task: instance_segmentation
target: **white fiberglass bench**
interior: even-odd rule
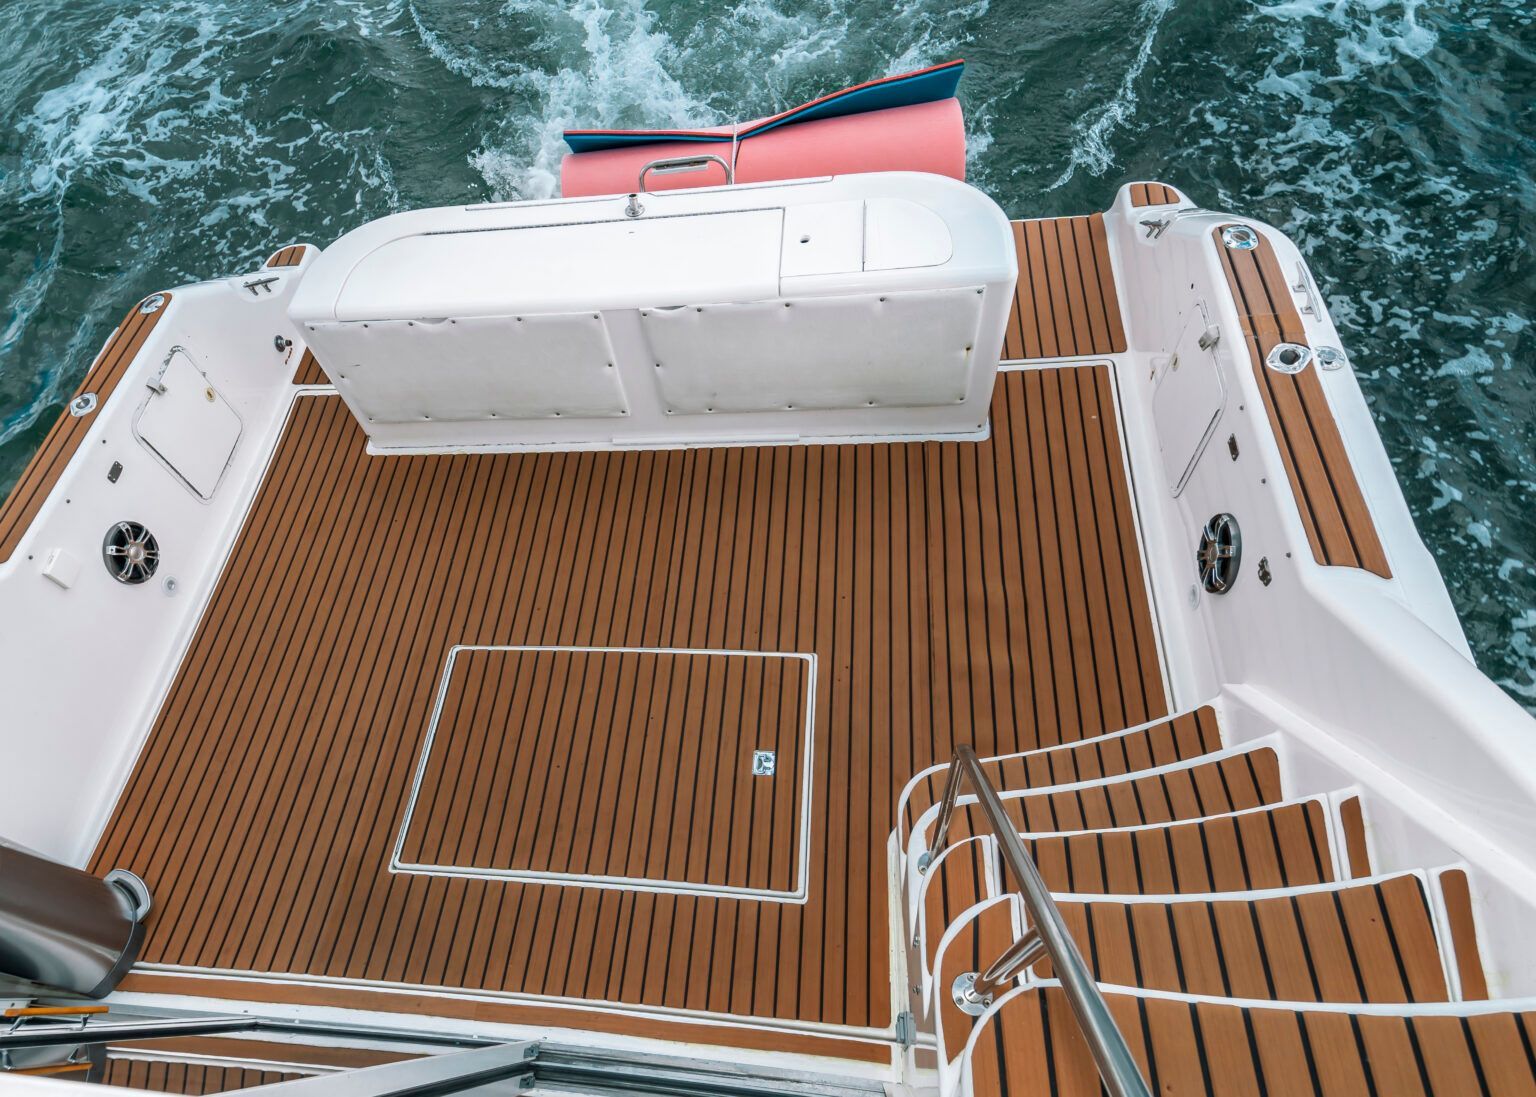
[[[973,438],[983,434],[1017,269],[1010,227],[1002,211],[981,192],[949,178],[908,172],[652,194],[425,210],[388,217],[346,235],[309,265],[290,314],[378,452],[475,450],[517,447],[636,447],[890,438]]]

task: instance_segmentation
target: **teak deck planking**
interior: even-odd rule
[[[1102,213],[1085,216],[1018,221],[1012,222],[1019,269],[1014,302],[1005,332],[1004,361],[1095,356],[1124,352],[1127,344]]]
[[[306,348],[296,369],[293,383],[297,385],[330,385],[331,381],[326,375],[314,354]]]
[[[1316,363],[1290,376],[1265,365],[1267,353],[1280,342],[1305,345],[1308,341],[1295,301],[1270,241],[1260,232],[1256,248],[1244,251],[1224,246],[1219,227],[1212,233],[1244,330],[1254,373],[1263,396],[1274,438],[1279,447],[1314,557],[1319,564],[1360,568],[1391,579],[1391,570],[1322,384]]]
[[[93,861],[140,872],[156,892],[144,962],[573,998],[883,1030],[891,1024],[884,851],[899,791],[909,776],[969,741],[983,754],[1021,751],[1159,719],[1167,711],[1108,367],[1078,366],[1001,374],[987,442],[369,458],[357,425],[336,396],[301,396],[187,654]],[[808,898],[804,905],[389,873],[387,867],[447,651],[455,644],[646,646],[813,652],[818,657]],[[329,991],[290,984],[265,989],[301,1001]]]

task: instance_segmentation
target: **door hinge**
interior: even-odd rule
[[[903,1011],[897,1015],[895,1022],[895,1031],[896,1039],[903,1048],[911,1047],[916,1043],[917,1031],[914,1014],[910,1011]]]

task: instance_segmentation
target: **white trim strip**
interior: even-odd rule
[[[1512,998],[1475,1001],[1412,1003],[1299,1002],[1201,995],[1100,983],[1100,990],[1106,995],[1165,1000],[1183,1003],[1224,1005],[1250,1009],[1267,1009],[1294,1012],[1316,1012],[1405,1017],[1436,1016],[1462,1017],[1489,1014],[1536,1011],[1536,997]],[[1049,979],[1030,984],[1027,989],[1056,988],[1060,986],[1059,980]]]
[[[178,976],[195,980],[232,980],[263,985],[289,985],[319,988],[341,988],[434,998],[473,1003],[498,1003],[540,1007],[556,1007],[575,1011],[777,1033],[784,1033],[887,1045],[895,1042],[894,1028],[881,1029],[751,1015],[739,1015],[674,1007],[635,1004],[607,1000],[530,994],[517,991],[471,990],[430,985],[330,976],[148,963],[134,965],[132,972]]]
[[[1429,899],[1429,873],[1442,870],[1415,869],[1359,878],[1348,878],[1317,884],[1271,889],[1255,889],[1225,892],[1136,894],[1053,892],[1051,896],[1059,902],[1079,904],[1100,903],[1140,904],[1145,903],[1172,904],[1190,902],[1222,902],[1227,901],[1252,902],[1347,890],[1358,887],[1371,887],[1407,877],[1416,878],[1425,889],[1426,903]]]
[[[114,1060],[247,1070],[263,1072],[290,1073],[312,1076],[331,1074],[351,1068],[271,1060],[228,1058],[198,1053],[147,1050],[139,1046],[109,1044],[109,1057]]]

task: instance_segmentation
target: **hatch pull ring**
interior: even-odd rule
[[[1237,520],[1230,513],[1221,513],[1212,517],[1203,528],[1197,555],[1197,563],[1203,588],[1210,594],[1223,594],[1230,591],[1236,580],[1241,562],[1241,535]]]

